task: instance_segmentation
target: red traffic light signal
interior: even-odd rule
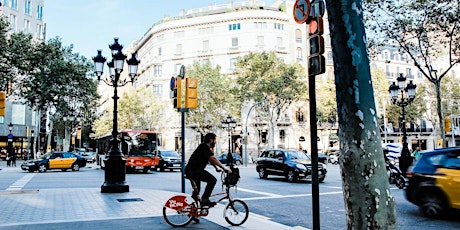
[[[324,30],[323,25],[323,21],[322,17],[315,17],[313,18],[312,18],[308,25],[309,25],[309,36],[319,35],[323,35]]]

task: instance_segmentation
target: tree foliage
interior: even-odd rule
[[[213,131],[222,125],[221,122],[227,115],[238,116],[240,112],[241,104],[241,100],[233,94],[230,89],[234,87],[235,83],[231,76],[224,75],[220,73],[221,66],[213,66],[209,61],[202,64],[198,62],[194,62],[193,66],[187,71],[187,77],[198,79],[198,108],[190,110],[187,117],[187,124],[197,128],[198,131],[203,134],[208,131]]]
[[[441,81],[449,72],[454,66],[460,62],[460,19],[459,15],[460,11],[460,4],[456,1],[398,1],[384,0],[386,1],[366,0],[365,3],[367,27],[372,35],[369,40],[378,50],[384,44],[389,44],[399,47],[400,54],[406,54],[411,62],[419,69],[420,73],[434,85],[436,98],[436,109],[442,138],[445,137],[443,116],[441,88]]]
[[[233,91],[237,98],[244,102],[260,102],[260,106],[257,107],[258,113],[266,118],[270,125],[269,139],[268,143],[273,147],[274,139],[274,125],[280,118],[281,113],[292,103],[306,98],[307,93],[307,85],[304,79],[304,74],[300,65],[291,65],[287,64],[273,52],[264,52],[260,53],[250,53],[242,57],[238,58],[236,65],[237,69],[237,77],[236,81],[237,85],[234,91]]]
[[[336,91],[333,78],[328,78],[324,80],[318,79],[316,82],[316,87],[318,88],[316,97],[317,101],[317,122],[321,125],[327,125],[331,126],[337,123],[337,105],[336,98],[330,95],[335,95]]]

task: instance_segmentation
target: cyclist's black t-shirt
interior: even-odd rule
[[[201,170],[205,169],[206,166],[209,160],[210,156],[213,156],[214,154],[209,147],[205,143],[201,143],[193,153],[190,158],[186,166],[185,172],[186,171]]]

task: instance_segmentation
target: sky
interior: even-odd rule
[[[119,43],[127,47],[134,40],[140,39],[150,28],[155,23],[163,19],[165,15],[172,17],[178,16],[181,9],[185,10],[203,7],[214,4],[225,4],[229,0],[176,0],[172,1],[156,0],[57,0],[44,0],[44,19],[47,25],[46,30],[46,40],[57,37],[61,38],[64,46],[68,46],[73,45],[73,52],[89,58],[96,56],[98,48],[103,50],[103,56],[107,57],[110,53],[108,45],[113,43],[113,37],[119,37]]]

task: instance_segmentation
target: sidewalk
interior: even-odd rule
[[[162,209],[167,199],[179,193],[159,190],[137,189],[132,189],[127,193],[101,193],[99,188],[73,188],[71,189],[11,190],[0,190],[0,229],[31,229],[35,230],[64,229],[84,229],[113,230],[114,228],[127,230],[132,229],[173,229],[162,218]],[[206,217],[202,218],[200,224],[191,223],[183,229],[287,229],[295,229],[272,221],[259,215],[251,214],[246,222],[240,227],[231,227],[222,216],[224,205],[218,205],[210,210],[210,214]],[[6,170],[20,170],[20,168],[2,168]]]

